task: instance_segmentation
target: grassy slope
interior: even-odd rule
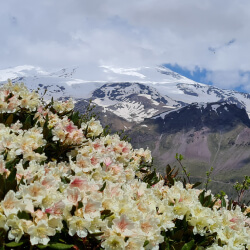
[[[158,134],[154,126],[144,127],[136,126],[130,134],[134,147],[144,147],[148,146],[150,148],[155,159],[155,165],[158,171],[164,174],[166,164],[169,164],[173,166],[178,164],[175,159],[175,154],[180,153],[184,155],[183,165],[185,165],[190,173],[194,180],[206,181],[206,172],[213,166],[214,170],[211,176],[212,181],[209,185],[213,192],[218,192],[222,190],[226,191],[231,197],[235,197],[236,193],[232,186],[235,182],[243,179],[244,175],[250,175],[250,143],[249,129],[243,125],[239,125],[231,130],[212,132],[207,129],[199,131],[180,132],[173,134]]]

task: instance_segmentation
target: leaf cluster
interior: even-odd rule
[[[175,225],[176,225],[174,229],[170,231],[162,232],[162,234],[164,237],[164,242],[160,244],[160,249],[163,250],[163,249],[170,250],[202,250],[211,245],[214,243],[216,235],[218,235],[216,233],[212,234],[209,234],[205,236],[202,236],[198,234],[194,234],[193,229],[194,227],[190,226],[187,221],[185,216],[183,220],[176,219],[175,221]]]

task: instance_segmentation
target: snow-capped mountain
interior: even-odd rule
[[[99,67],[96,72],[96,80],[81,79],[77,72],[81,71],[79,68],[75,67],[61,69],[50,72],[38,67],[24,65],[18,67],[0,70],[0,83],[3,83],[10,79],[14,82],[23,82],[31,89],[35,89],[40,88],[40,93],[47,91],[45,97],[49,98],[72,97],[79,101],[81,99],[93,99],[96,104],[130,121],[140,122],[144,119],[171,108],[175,108],[196,102],[212,102],[225,101],[236,105],[241,108],[245,108],[250,115],[250,94],[229,90],[223,90],[213,86],[195,82],[185,77],[162,66],[153,68],[148,67],[132,68],[127,69],[104,66]]]
[[[127,83],[112,83],[106,84],[99,88],[95,90],[92,94],[92,98],[93,102],[100,106],[104,108],[104,112],[110,111],[118,116],[120,116],[128,121],[140,122],[147,118],[151,117],[157,113],[162,111],[181,106],[181,104],[177,102],[166,96],[163,96],[154,88],[143,84],[126,82]]]
[[[195,102],[219,102],[225,101],[229,103],[235,104],[242,108],[246,108],[247,112],[250,113],[250,95],[247,93],[243,93],[231,90],[220,89],[216,87],[199,83],[191,83],[173,82],[171,83],[158,83],[152,85],[163,95],[167,93],[169,97],[174,100],[188,104]]]
[[[28,65],[21,66],[0,70],[0,83],[5,83],[9,78],[14,83],[19,82],[23,82],[29,89],[34,90],[41,89],[38,91],[42,94],[46,90],[45,98],[52,98],[50,97],[58,98],[63,97],[84,98],[89,98],[92,91],[104,84],[104,83],[91,82],[87,82],[83,80],[74,77],[77,69],[77,67],[65,68],[58,70],[50,72],[44,70],[39,67],[36,67]]]
[[[183,107],[170,111],[164,112],[155,116],[151,117],[150,120],[156,120],[160,123],[162,123],[161,127],[161,131],[175,131],[188,130],[192,128],[200,129],[204,127],[210,128],[212,130],[217,129],[221,129],[225,130],[232,127],[236,124],[241,123],[250,128],[250,121],[245,109],[241,109],[235,104],[230,104],[226,102],[215,102],[213,103],[193,103]]]

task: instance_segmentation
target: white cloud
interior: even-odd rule
[[[204,77],[204,82],[212,82],[217,86],[221,88],[227,89],[228,88],[232,89],[241,87],[241,89],[246,91],[250,91],[250,85],[249,87],[250,81],[250,72],[242,72],[234,70],[230,71],[214,71],[208,72],[205,78]]]
[[[82,78],[93,80],[106,76],[104,72],[95,72],[102,65],[107,65],[113,68],[134,68],[146,66],[155,66],[164,63],[178,64],[190,70],[194,70],[196,66],[207,69],[210,73],[206,79],[213,79],[216,84],[231,88],[248,84],[245,74],[239,73],[250,71],[250,45],[249,41],[250,37],[250,2],[246,0],[237,1],[233,0],[156,0],[129,0],[125,1],[115,0],[77,0],[71,1],[65,0],[55,1],[47,0],[39,1],[25,0],[21,1],[15,0],[9,0],[0,2],[0,55],[1,59],[0,68],[26,64],[40,66],[48,69],[76,65],[80,67],[78,71]],[[129,75],[131,71],[120,73]],[[228,43],[234,39],[234,43]]]

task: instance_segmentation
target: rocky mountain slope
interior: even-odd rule
[[[235,196],[231,184],[245,176],[250,174],[250,121],[245,110],[238,108],[235,104],[221,103],[215,103],[201,104],[195,103],[178,109],[173,111],[163,113],[150,119],[146,119],[143,123],[139,124],[129,131],[133,145],[139,147],[144,146],[148,146],[151,150],[156,162],[159,171],[163,173],[164,167],[168,164],[177,165],[175,157],[176,153],[182,154],[184,157],[183,163],[191,174],[191,176],[197,180],[202,180],[206,179],[205,172],[214,167],[212,175],[213,182],[211,186],[214,191],[225,190]]]
[[[162,96],[155,88],[145,85],[137,83],[131,83],[128,82],[124,83],[114,83],[106,84],[99,88],[94,91],[91,98],[94,103],[102,107],[104,112],[109,111],[122,118],[130,122],[142,122],[145,118],[149,118],[158,113],[164,111],[178,107],[179,107],[183,104],[177,102],[173,100],[167,96]]]

